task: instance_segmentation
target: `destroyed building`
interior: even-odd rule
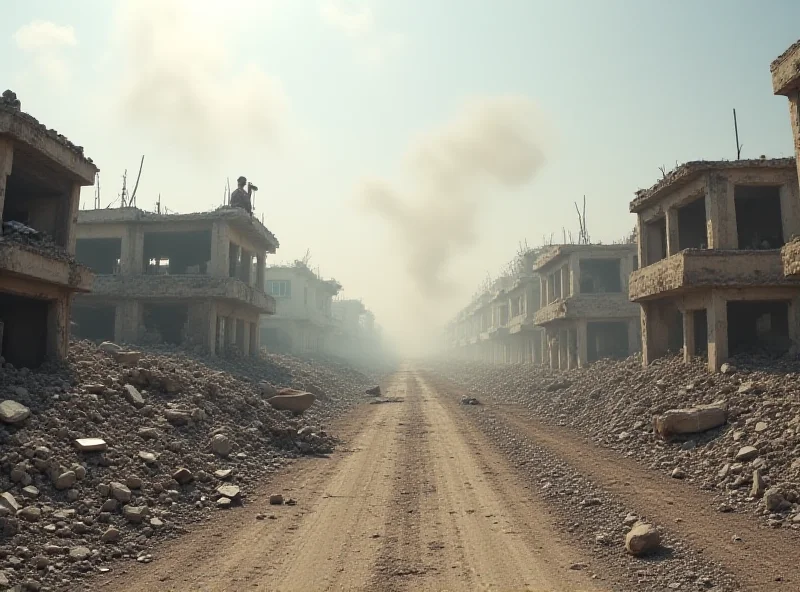
[[[79,211],[76,254],[79,261],[93,269],[96,275],[92,293],[76,298],[74,316],[78,335],[83,338],[131,343],[161,342],[202,348],[213,355],[227,350],[254,356],[259,350],[259,315],[275,313],[275,300],[263,291],[267,253],[274,253],[280,244],[271,232],[242,209],[225,206],[210,212],[183,214],[156,214],[133,207]]]
[[[706,353],[710,370],[716,371],[730,355],[753,350],[780,353],[797,343],[800,320],[800,281],[784,277],[780,248],[800,229],[800,204],[796,164],[794,158],[711,162],[707,161],[690,162],[678,167],[649,189],[639,191],[630,205],[630,211],[636,214],[640,267],[630,278],[630,299],[641,304],[643,359],[645,365],[669,351],[683,348],[685,358]]]
[[[639,307],[628,300],[627,293],[628,276],[636,266],[636,245],[632,244],[614,245],[556,245],[544,251],[536,262],[535,270],[541,278],[541,306],[534,318],[535,325],[545,328],[543,351],[550,368],[568,369],[583,366],[602,358],[623,358],[640,350]]]
[[[269,266],[266,272],[266,291],[275,299],[276,307],[274,315],[262,318],[260,327],[262,343],[270,350],[299,354],[324,352],[335,325],[331,309],[332,298],[341,291],[341,285],[333,279],[324,280],[301,261],[297,261],[292,265]]]
[[[76,223],[81,187],[92,185],[98,169],[83,153],[83,149],[21,111],[15,95],[7,90],[0,99],[0,212],[2,216],[2,235],[0,239],[0,353],[6,361],[18,366],[36,367],[47,358],[63,359],[68,352],[71,298],[74,293],[89,291],[93,275],[74,259]]]
[[[800,167],[800,41],[798,41],[772,62],[770,67],[774,94],[787,96],[789,107],[790,122],[792,129],[797,167]],[[800,238],[795,236],[785,236],[787,243],[782,249],[782,257],[784,272],[787,276],[800,277],[800,240],[790,240]]]
[[[512,271],[496,280],[476,297],[470,305],[461,311],[446,327],[447,347],[456,357],[498,364],[509,363],[543,363],[542,330],[534,325],[534,316],[540,306],[540,292],[539,277],[532,271],[537,251],[528,251],[518,258]]]
[[[355,299],[337,298],[332,303],[332,314],[334,322],[333,333],[328,343],[328,352],[349,360],[360,360],[381,355],[382,350],[381,334],[380,327],[376,324],[374,313],[367,308],[361,300]]]

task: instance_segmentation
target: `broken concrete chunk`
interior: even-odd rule
[[[675,435],[683,434],[700,433],[724,425],[727,420],[727,405],[723,400],[707,405],[700,405],[690,408],[669,410],[661,415],[654,417],[654,432],[663,438]]]
[[[143,357],[143,353],[138,351],[118,351],[111,354],[117,362],[123,365],[132,366],[139,362],[139,360]]]
[[[240,487],[233,485],[222,485],[217,488],[217,493],[221,496],[228,498],[232,500],[238,500],[240,497]]]
[[[133,506],[127,505],[123,507],[123,515],[130,523],[139,524],[147,517],[149,510],[147,506]]]
[[[29,408],[13,400],[5,400],[0,403],[0,421],[9,424],[17,424],[22,422],[30,416],[31,412]]]
[[[191,412],[186,410],[172,409],[166,409],[164,412],[164,416],[170,424],[177,426],[187,425],[191,420]]]
[[[101,537],[102,542],[115,542],[119,540],[120,536],[120,532],[117,528],[111,527],[105,531]]]
[[[0,507],[3,507],[7,509],[12,513],[16,513],[21,507],[13,495],[9,492],[5,492],[0,495]]]
[[[229,456],[233,448],[233,443],[223,434],[216,434],[211,441],[211,448],[214,453],[220,456],[225,457]]]
[[[102,438],[80,438],[75,440],[75,445],[78,450],[83,452],[102,451],[107,449],[107,444]]]
[[[77,474],[73,471],[67,471],[58,475],[56,479],[54,484],[56,489],[61,490],[69,489],[75,484],[77,480]]]
[[[184,467],[177,470],[172,476],[180,485],[185,485],[189,483],[194,480],[194,476],[191,471]]]
[[[91,556],[91,550],[86,547],[81,546],[73,548],[69,552],[69,556],[71,560],[78,561],[83,561],[87,559]]]
[[[145,404],[145,400],[135,386],[130,384],[126,384],[123,388],[126,400],[137,408],[142,408]]]
[[[285,410],[297,413],[302,413],[313,405],[316,396],[308,392],[300,391],[293,389],[283,389],[275,396],[266,400],[274,408],[280,410]]]
[[[272,505],[282,505],[284,502],[284,498],[282,494],[272,494],[269,499],[269,503]]]
[[[736,461],[741,462],[746,462],[750,461],[754,459],[758,456],[759,452],[755,447],[751,446],[743,446],[738,452],[735,457]]]
[[[112,354],[117,352],[122,351],[122,347],[112,342],[106,341],[98,345],[98,350],[103,352]]]
[[[156,463],[158,458],[156,454],[149,452],[144,451],[140,451],[138,454],[139,458],[147,464],[152,464]]]
[[[232,474],[232,470],[230,469],[219,469],[214,472],[215,477],[216,477],[221,480],[225,480],[229,478]]]
[[[117,482],[112,482],[110,485],[111,494],[113,498],[123,503],[127,503],[131,501],[132,495],[131,490],[125,485],[121,483]]]
[[[380,386],[376,385],[376,386],[370,388],[365,391],[366,394],[374,396],[378,396],[382,395]]]

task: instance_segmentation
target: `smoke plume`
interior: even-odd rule
[[[507,96],[481,100],[468,104],[453,121],[420,140],[407,154],[407,165],[412,191],[404,194],[383,180],[367,180],[361,186],[361,197],[366,208],[384,218],[398,233],[406,260],[407,269],[419,292],[429,298],[447,296],[456,285],[448,275],[450,265],[454,258],[476,244],[479,237],[476,226],[483,208],[491,205],[496,188],[518,188],[529,182],[544,162],[537,111],[532,102],[524,97]]]
[[[118,21],[121,57],[125,64],[119,106],[128,120],[157,134],[180,149],[204,158],[238,145],[269,142],[279,135],[281,120],[287,108],[287,101],[281,85],[254,64],[233,65],[227,47],[228,26],[203,10],[202,4],[183,0],[138,0],[122,3]],[[230,13],[240,15],[230,2],[223,5]]]

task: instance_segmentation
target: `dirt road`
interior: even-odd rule
[[[416,373],[408,369],[395,374],[385,393],[401,401],[363,407],[338,428],[347,444],[329,459],[304,459],[267,487],[253,504],[224,513],[157,553],[153,564],[117,567],[114,575],[94,584],[93,589],[123,591],[181,590],[215,591],[426,590],[523,590],[552,591],[607,590],[611,588],[595,575],[591,557],[581,556],[581,549],[561,540],[546,508],[526,487],[509,464]],[[279,491],[298,500],[297,506],[268,506],[268,494]]]

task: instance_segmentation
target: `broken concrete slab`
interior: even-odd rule
[[[130,384],[126,384],[123,388],[126,400],[137,408],[141,408],[145,405],[145,401],[143,397],[136,387]]]
[[[86,452],[105,451],[108,447],[107,443],[102,438],[79,438],[74,441],[74,445],[79,451]]]
[[[31,412],[29,408],[13,400],[5,400],[0,403],[0,421],[9,424],[18,424],[26,420],[30,416]]]
[[[312,406],[315,401],[315,397],[312,393],[301,391],[294,389],[283,389],[275,396],[266,400],[274,408],[280,410],[285,410],[297,413],[302,413]]]
[[[699,405],[695,407],[684,409],[673,409],[653,418],[654,432],[664,439],[674,435],[678,435],[704,432],[725,424],[727,420],[727,405],[723,400],[706,405]]]

